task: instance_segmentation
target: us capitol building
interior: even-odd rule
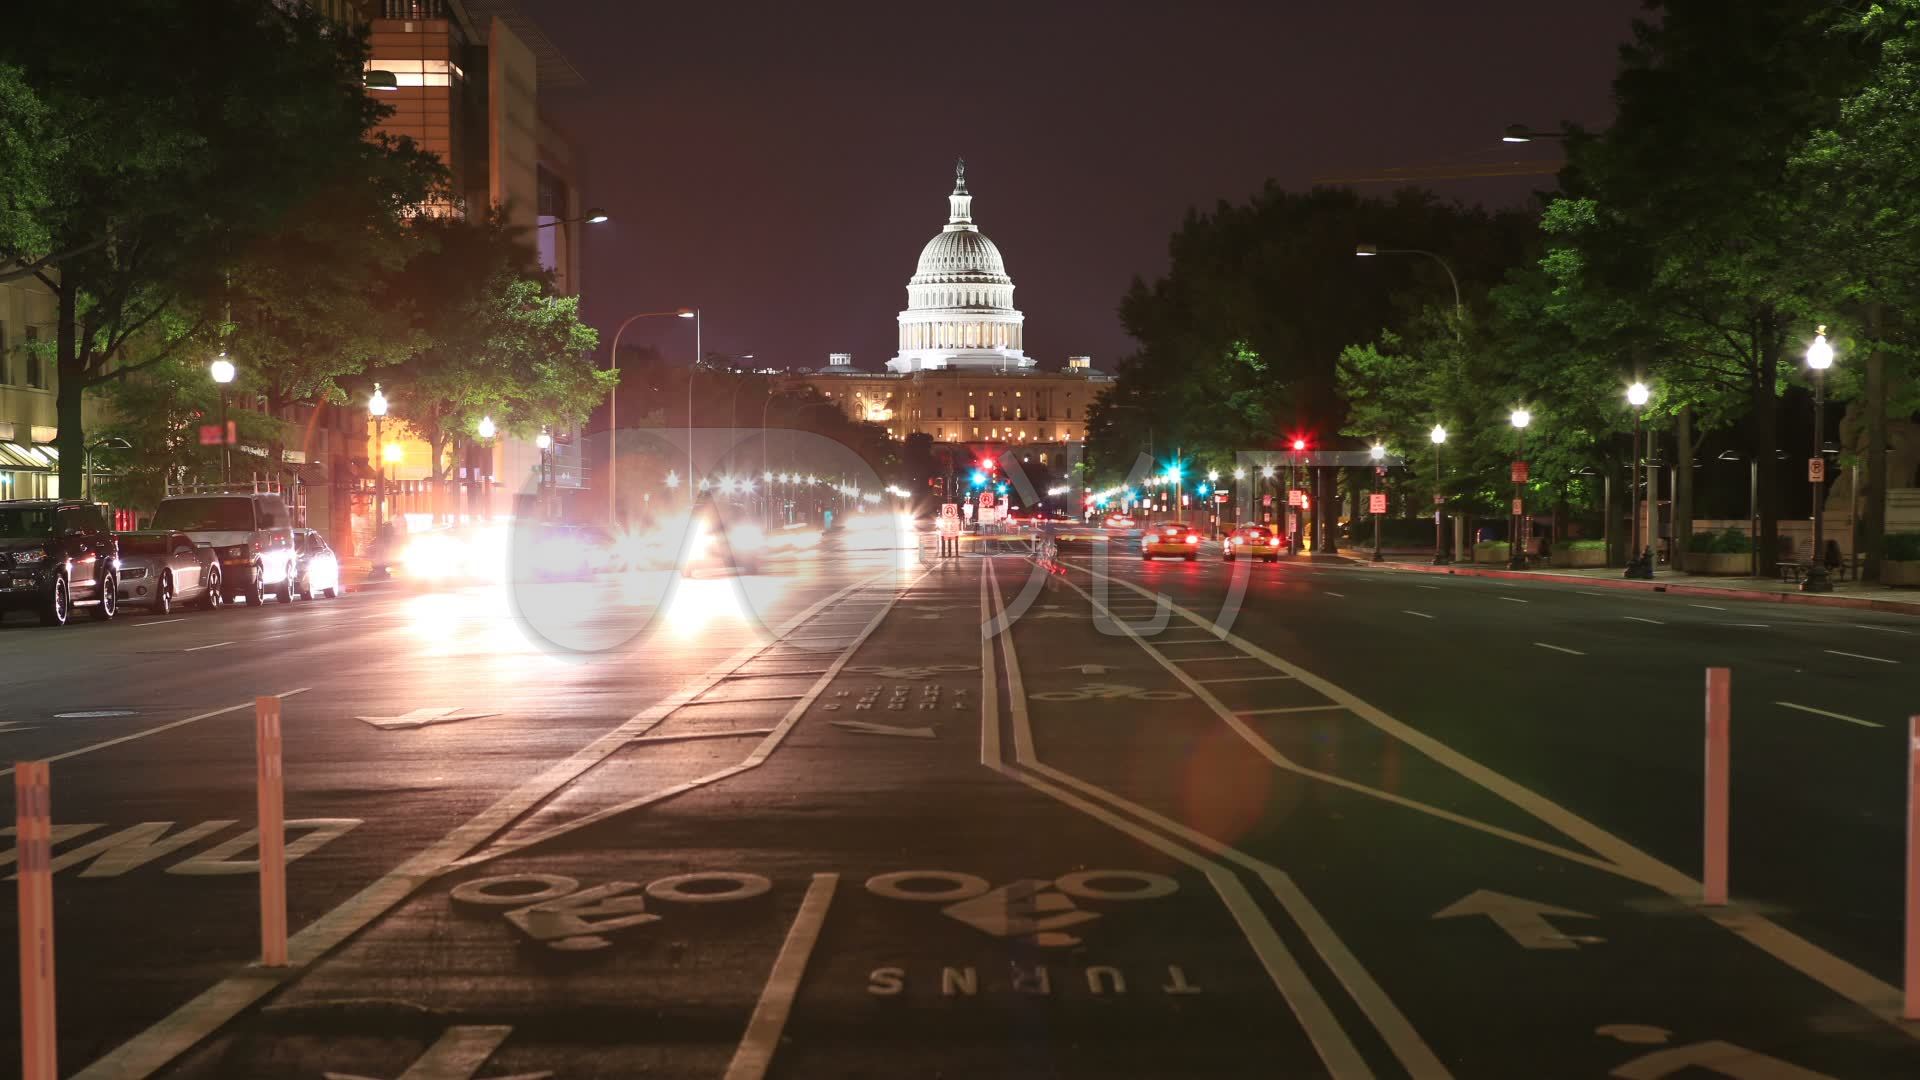
[[[963,159],[957,164],[947,223],[921,250],[915,274],[907,281],[908,308],[898,314],[898,351],[882,374],[853,367],[851,353],[831,353],[828,367],[795,376],[789,384],[809,386],[838,405],[849,418],[879,424],[895,440],[924,431],[939,445],[956,444],[996,456],[1009,449],[1062,475],[1080,461],[1084,445],[1086,408],[1112,385],[1113,377],[1094,371],[1087,356],[1068,357],[1065,367],[1046,373],[1023,350],[1024,315],[1013,306],[1014,285],[997,246],[974,224]]]

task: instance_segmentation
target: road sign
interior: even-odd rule
[[[1512,502],[1512,514],[1517,516],[1523,514],[1523,500],[1515,498]]]
[[[1306,491],[1299,489],[1289,489],[1288,496],[1289,505],[1296,507],[1304,507],[1306,504]]]
[[[1529,481],[1529,466],[1527,461],[1514,461],[1511,466],[1511,483],[1524,483]]]
[[[1432,498],[1433,504],[1436,506],[1440,506],[1444,504],[1445,498],[1443,494],[1435,493]]]
[[[1369,494],[1369,513],[1374,514],[1387,514],[1387,495],[1383,492],[1374,492]]]
[[[978,497],[978,505],[983,511],[992,509],[995,504],[995,494],[990,490],[982,490]]]
[[[1225,503],[1228,499],[1229,495],[1225,492],[1216,492],[1213,497],[1215,502],[1220,503]]]
[[[1816,456],[1808,460],[1808,478],[1810,482],[1823,482],[1825,478],[1825,461],[1823,457]]]
[[[1266,493],[1261,496],[1262,505],[1270,507],[1273,503],[1273,495],[1270,493]]]
[[[199,432],[199,444],[205,446],[216,446],[222,444],[221,431],[221,426],[217,424],[200,425]],[[226,425],[226,443],[237,443],[237,422],[229,420]]]

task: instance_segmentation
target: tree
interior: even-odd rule
[[[52,199],[55,166],[65,149],[65,142],[52,134],[46,108],[19,67],[0,62],[0,253],[46,252],[51,237],[41,216]],[[0,282],[32,274],[32,265],[0,271]]]
[[[58,180],[31,212],[34,228],[0,237],[0,259],[30,267],[57,298],[58,436],[63,486],[78,491],[85,458],[82,401],[89,390],[179,354],[222,317],[214,298],[228,268],[249,239],[271,229],[345,158],[354,155],[381,111],[364,91],[365,44],[307,5],[238,0],[123,0],[107,5],[31,4],[11,13],[0,41],[0,64],[15,66],[40,103]]]

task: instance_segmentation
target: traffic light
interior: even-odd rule
[[[987,476],[984,471],[977,469],[971,473],[971,483],[974,488],[982,488],[986,486],[987,480]]]
[[[1211,491],[1209,484],[1202,482],[1196,488],[1197,494],[1203,497],[1207,496]]]
[[[1292,441],[1292,449],[1296,452],[1300,452],[1306,450],[1307,446],[1306,439],[1297,437]]]

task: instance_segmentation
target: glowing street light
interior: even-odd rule
[[[676,470],[669,470],[664,481],[665,485],[670,491],[677,490],[681,483],[681,480]]]
[[[1435,484],[1433,498],[1434,505],[1435,541],[1434,565],[1445,565],[1450,562],[1444,539],[1444,495],[1442,490],[1441,451],[1447,439],[1447,432],[1443,426],[1437,424],[1431,429],[1430,439],[1435,449]]]
[[[1631,500],[1632,520],[1630,532],[1629,560],[1623,576],[1630,578],[1650,579],[1654,576],[1651,543],[1652,527],[1648,528],[1648,539],[1643,553],[1641,541],[1641,493],[1639,472],[1644,408],[1650,397],[1650,390],[1643,382],[1635,381],[1626,390],[1627,401],[1634,409],[1634,430],[1629,475],[1632,492]],[[1653,473],[1649,452],[1648,479],[1652,481]]]
[[[1387,449],[1381,443],[1371,445],[1369,453],[1375,467],[1376,477],[1384,479],[1385,474],[1384,461]],[[1369,513],[1374,519],[1374,549],[1371,561],[1378,562],[1383,561],[1381,549],[1381,514],[1373,513],[1369,507]]]
[[[544,451],[549,449],[552,444],[552,439],[550,433],[544,428],[537,436],[535,441],[537,448]]]
[[[222,467],[223,483],[231,482],[230,467],[231,439],[229,435],[228,404],[228,386],[235,379],[237,371],[235,366],[223,350],[209,366],[210,377],[219,385],[220,401],[220,427],[222,451]]]
[[[488,414],[478,422],[476,430],[479,438],[483,440],[491,440],[496,436],[497,432],[496,424]]]
[[[1805,354],[1806,361],[1813,374],[1814,394],[1814,455],[1810,458],[1809,479],[1812,490],[1813,524],[1813,548],[1811,562],[1801,586],[1803,592],[1818,593],[1831,592],[1832,585],[1825,561],[1822,496],[1825,488],[1824,427],[1824,391],[1825,373],[1834,361],[1834,352],[1825,335],[1825,325],[1821,325]]]
[[[405,455],[404,447],[397,443],[385,445],[382,456],[384,462],[389,465],[396,465],[404,461]]]
[[[1528,557],[1525,546],[1525,483],[1523,479],[1526,470],[1525,433],[1532,420],[1530,412],[1522,407],[1517,407],[1510,413],[1510,422],[1519,435],[1518,453],[1513,468],[1514,499],[1513,504],[1513,525],[1509,540],[1510,554],[1509,568],[1516,570],[1528,569]]]

